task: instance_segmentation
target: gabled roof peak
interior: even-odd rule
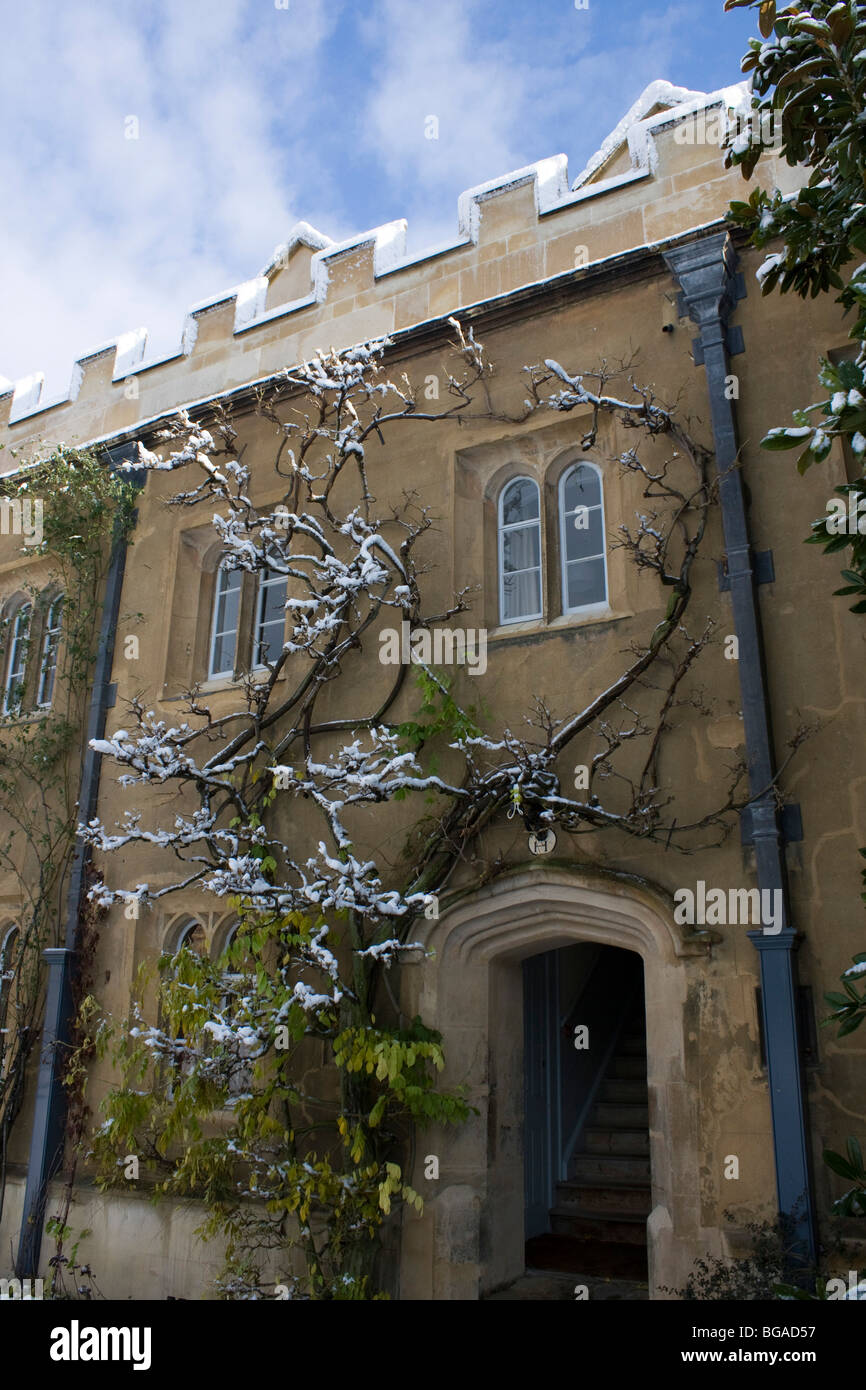
[[[710,99],[707,93],[692,90],[675,85],[664,79],[656,79],[648,85],[594,154],[572,184],[572,191],[580,188],[600,170],[628,140],[630,130],[652,113],[657,108],[667,110],[686,103],[704,104]]]

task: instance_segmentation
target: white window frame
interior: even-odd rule
[[[258,579],[256,602],[256,619],[254,627],[254,641],[252,669],[258,671],[269,669],[266,661],[260,659],[260,651],[262,644],[262,632],[266,590],[281,584],[287,588],[287,576],[271,570],[261,570]],[[272,666],[283,650],[283,642],[281,642],[277,651],[267,658]],[[283,640],[285,637],[285,606],[283,612]],[[269,573],[272,577],[266,578]]]
[[[541,506],[541,491],[535,479],[527,475],[518,475],[507,480],[500,490],[497,508],[497,534],[499,609],[499,621],[501,626],[536,620],[543,617],[544,593],[544,557]],[[538,501],[538,516],[534,519],[538,532],[538,545],[539,561],[537,568],[539,583],[539,596],[540,606],[537,612],[506,618],[504,555],[504,539],[506,532],[533,524],[531,519],[506,524],[503,519],[504,499],[509,489],[517,482],[528,482],[534,487]],[[511,573],[527,573],[532,571],[528,569]]]
[[[604,479],[600,467],[589,460],[571,462],[563,471],[558,484],[558,505],[560,525],[560,588],[563,614],[588,614],[607,610],[609,606],[609,581],[606,536],[606,524],[604,502]],[[564,495],[566,482],[571,473],[581,468],[586,468],[596,473],[599,481],[599,505],[586,508],[589,512],[600,510],[603,551],[591,556],[587,556],[578,561],[567,561],[566,534],[567,517],[574,519],[577,509],[566,512]],[[604,571],[604,598],[594,603],[570,607],[568,603],[568,563],[588,563],[599,558],[603,559]]]
[[[11,638],[5,677],[3,695],[3,715],[18,715],[22,708],[27,662],[27,645],[29,637],[33,606],[31,602],[22,602],[10,618]],[[23,632],[19,630],[22,619],[26,614],[26,621]],[[13,692],[17,686],[19,693],[13,703]]]
[[[16,938],[19,952],[21,948],[21,932],[18,924],[14,922],[7,925],[0,941],[0,1029],[7,1031],[8,1011],[12,996],[15,980],[7,980],[3,978],[8,968],[8,960],[10,953],[10,947],[14,950]]]
[[[243,576],[241,570],[231,569],[223,562],[219,566],[216,573],[212,607],[208,662],[208,679],[218,679],[233,676],[236,667],[238,642],[240,623]],[[231,578],[237,577],[238,585],[238,621],[234,629],[234,654],[232,667],[218,671],[214,669],[214,656],[217,637],[225,637],[233,629],[227,629],[218,632],[217,627],[223,576]]]
[[[37,707],[41,709],[50,708],[53,700],[62,621],[63,595],[57,595],[52,601],[47,610],[40,659]]]

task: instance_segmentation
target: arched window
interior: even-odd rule
[[[0,929],[0,1030],[6,1030],[9,1005],[14,987],[14,981],[19,943],[19,931],[17,925]],[[0,1038],[0,1057],[5,1050],[5,1038]]]
[[[238,570],[230,570],[223,563],[217,572],[214,594],[208,674],[211,678],[231,676],[235,668],[242,582],[242,573]]]
[[[59,594],[51,603],[47,611],[42,636],[42,646],[37,697],[37,705],[41,708],[49,708],[52,702],[55,682],[61,627],[63,599]]]
[[[559,484],[560,536],[562,571],[562,610],[567,613],[603,606],[607,601],[607,574],[602,480],[600,471],[593,464],[581,463],[566,470]]]
[[[257,604],[254,658],[253,663],[254,667],[262,667],[267,661],[273,663],[282,654],[284,641],[287,584],[286,577],[266,568],[260,575]]]
[[[504,624],[542,616],[541,549],[540,499],[538,486],[532,479],[521,477],[511,481],[501,491],[499,503],[499,554],[500,622]]]
[[[200,923],[193,921],[184,927],[178,941],[177,952],[184,947],[196,955],[205,956],[207,949],[206,933]]]
[[[200,923],[191,919],[181,929],[174,952],[177,955],[184,947],[197,956],[204,957],[207,951],[207,941],[204,929]],[[193,1068],[192,1058],[186,1057],[182,1059],[175,1057],[169,1062],[169,1070],[166,1082],[169,1100],[173,1098],[175,1086],[182,1077],[189,1076]],[[178,1026],[175,1041],[178,1045],[183,1043],[186,1035],[182,1023]]]
[[[19,713],[23,700],[28,640],[32,610],[32,603],[26,602],[20,605],[9,620],[9,642],[3,700],[3,713],[7,715]]]

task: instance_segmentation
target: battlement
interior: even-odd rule
[[[675,129],[716,107],[725,127],[751,108],[747,82],[707,95],[659,81],[651,83],[570,185],[566,155],[558,154],[464,191],[458,199],[456,238],[411,257],[407,252],[407,223],[402,218],[336,243],[305,222],[298,222],[258,275],[188,309],[176,352],[148,360],[146,328],[129,331],[76,359],[64,398],[44,400],[44,376],[38,372],[13,383],[0,377],[0,442],[44,446],[60,441],[80,444],[134,427],[136,423],[181,404],[250,382],[325,348],[377,337],[640,246],[658,242],[721,216],[742,181],[738,170],[725,170],[721,141],[678,139]],[[774,159],[758,166],[764,181],[770,166],[778,183],[787,166]]]

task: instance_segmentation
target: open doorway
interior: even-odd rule
[[[635,952],[594,942],[581,942],[529,957],[523,962],[524,1020],[524,1164],[526,1267],[562,1271],[605,1278],[644,1281],[647,1277],[647,1219],[652,1206],[648,1118],[647,1045],[643,961]]]

